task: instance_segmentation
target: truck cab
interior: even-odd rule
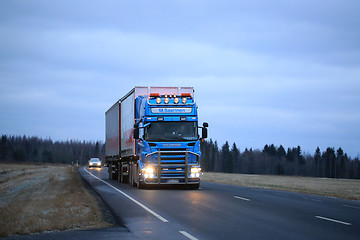
[[[135,105],[135,115],[134,136],[136,140],[135,148],[136,154],[139,157],[138,163],[139,169],[139,185],[154,184],[186,184],[193,188],[198,188],[200,183],[201,174],[200,161],[201,157],[200,146],[200,141],[196,103],[191,93],[183,93],[179,95],[160,95],[160,93],[152,93],[148,96],[140,96],[136,98]],[[206,122],[202,127],[202,139],[207,137]]]

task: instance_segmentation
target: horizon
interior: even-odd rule
[[[230,150],[234,143],[235,143],[235,144],[240,153],[244,153],[245,149],[254,151],[258,151],[262,152],[263,151],[265,146],[267,145],[269,146],[274,145],[277,150],[281,145],[285,150],[287,154],[288,149],[298,148],[296,147],[300,146],[301,150],[301,154],[304,156],[314,156],[317,146],[312,153],[303,150],[301,145],[285,147],[283,144],[277,145],[270,143],[265,144],[262,148],[252,148],[254,147],[247,148],[247,147],[242,149],[241,147],[236,144],[236,142],[232,142],[226,141],[224,143],[220,144],[219,145],[218,141],[211,138],[208,138],[204,140],[210,143],[210,139],[214,144],[216,143],[220,152],[221,152],[222,145],[223,146],[228,142]],[[89,143],[93,143],[91,144],[97,143],[102,144],[106,144],[106,141],[100,140],[70,139],[62,140],[60,139],[54,140],[49,136],[45,137],[45,138],[37,136],[21,135],[11,135],[1,134],[2,136],[11,137],[15,137],[24,138],[22,137],[31,138],[37,138],[41,140],[49,140],[54,143],[65,143],[70,142],[72,141],[82,143],[82,142]],[[322,153],[326,152],[327,148],[335,149],[335,153],[340,147],[343,151],[343,149],[341,146],[337,148],[329,146],[324,149],[319,148],[321,153]],[[345,153],[351,160],[358,159],[360,158],[360,156],[352,156],[348,154],[348,153],[344,151],[344,155]]]

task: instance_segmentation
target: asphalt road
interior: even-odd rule
[[[82,167],[78,170],[82,176],[99,195],[112,212],[119,225],[111,228],[80,231],[72,231],[58,232],[8,237],[7,240],[24,240],[33,239],[42,240],[55,239],[82,240],[149,239],[183,239],[200,239],[290,239],[317,239],[335,240],[360,239],[360,202],[347,200],[294,193],[218,184],[202,182],[199,190],[170,189],[139,189],[108,179],[107,168],[97,169],[90,169]]]
[[[108,205],[117,219],[129,230],[127,237],[142,239],[308,239],[343,239],[360,239],[360,202],[347,200],[294,193],[209,183],[202,182],[199,190],[169,189],[139,189],[107,179],[107,169],[95,169],[81,168],[80,173]]]

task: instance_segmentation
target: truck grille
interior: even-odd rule
[[[169,183],[170,180],[178,179],[178,183],[185,183],[187,178],[186,175],[190,173],[190,169],[191,165],[198,165],[200,160],[200,156],[192,152],[186,151],[178,151],[180,150],[169,151],[168,149],[165,151],[159,151],[146,155],[146,164],[150,164],[156,166],[157,172],[158,174],[158,169],[160,164],[161,171],[160,169],[161,177],[160,183]]]

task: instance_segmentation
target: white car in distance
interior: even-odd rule
[[[91,158],[89,161],[89,168],[94,167],[102,168],[101,167],[101,160],[98,158]]]

